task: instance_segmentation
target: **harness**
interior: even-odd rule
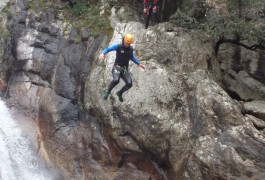
[[[123,75],[127,73],[128,71],[126,66],[120,67],[122,66],[116,65],[115,66],[119,71],[120,69],[120,71]]]

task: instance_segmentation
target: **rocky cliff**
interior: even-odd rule
[[[228,44],[221,45],[217,56],[212,39],[202,31],[187,30],[169,22],[160,23],[145,30],[142,21],[142,14],[132,6],[125,4],[115,5],[115,1],[108,3],[102,0],[100,10],[109,10],[110,23],[115,31],[110,38],[104,34],[93,36],[89,35],[89,28],[79,31],[64,20],[60,2],[55,1],[53,6],[32,10],[29,2],[18,0],[8,6],[12,16],[5,21],[3,17],[1,25],[9,30],[9,36],[1,41],[1,76],[3,83],[2,96],[8,104],[14,116],[31,138],[37,150],[50,168],[58,171],[56,179],[226,179],[247,178],[262,179],[265,175],[264,107],[264,57],[261,52],[253,52],[242,47]],[[123,85],[123,81],[115,88],[107,101],[103,100],[104,91],[112,79],[111,71],[116,53],[109,53],[101,63],[97,58],[102,49],[112,44],[119,43],[125,33],[133,33],[135,55],[147,68],[143,71],[133,63],[129,66],[134,86],[124,94],[124,102],[120,103],[114,93]],[[2,11],[1,16],[7,15],[7,11]],[[135,6],[139,7],[142,5],[135,1]],[[182,3],[183,9],[186,3]]]

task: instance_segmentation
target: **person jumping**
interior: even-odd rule
[[[128,68],[129,62],[129,60],[132,60],[135,64],[139,65],[142,69],[146,69],[145,68],[144,64],[141,64],[135,57],[133,52],[133,48],[131,45],[133,42],[133,36],[130,34],[126,34],[122,40],[122,44],[116,44],[103,50],[101,55],[99,56],[99,60],[103,60],[104,59],[106,54],[111,51],[116,51],[116,59],[113,66],[112,71],[113,79],[105,93],[104,98],[106,101],[111,91],[119,82],[120,78],[122,78],[125,83],[125,85],[116,94],[118,97],[120,102],[123,102],[123,98],[122,96],[125,91],[129,90],[132,86],[132,79]]]

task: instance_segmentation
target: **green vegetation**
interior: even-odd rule
[[[196,18],[195,16],[191,16],[187,15],[188,13],[178,10],[175,14],[171,16],[171,22],[175,23],[180,26],[190,29],[200,29],[204,31],[212,36],[214,40],[223,42],[228,41],[236,43],[240,43],[245,40],[252,44],[251,46],[244,45],[248,48],[253,49],[259,48],[264,49],[265,47],[265,7],[264,0],[234,0],[218,1],[216,0],[210,1],[202,0],[201,13],[203,13],[204,18]]]
[[[73,13],[75,16],[84,15],[82,14],[87,14],[88,11],[85,3],[78,3],[74,5],[73,9]]]
[[[5,39],[9,38],[10,34],[5,24],[6,19],[8,15],[7,15],[4,13],[2,13],[2,17],[0,19],[0,33],[1,31],[0,37],[1,39]]]
[[[69,29],[73,25],[78,33],[79,33],[75,40],[76,43],[80,42],[81,40],[80,32],[81,28],[87,29],[90,36],[96,36],[102,33],[106,33],[109,37],[113,34],[113,30],[108,19],[110,12],[106,12],[100,16],[99,5],[100,1],[92,0],[88,1],[82,0],[63,1],[60,3],[54,3],[50,0],[32,0],[31,2],[27,2],[30,8],[29,11],[36,14],[40,10],[44,10],[48,8],[52,8],[56,10],[57,14],[61,13],[63,18],[64,23],[67,24],[63,29],[63,34],[65,34]]]
[[[10,1],[7,5],[2,11],[2,13],[6,14],[8,19],[11,19],[12,15],[12,13],[10,9],[10,8],[12,1]]]
[[[190,29],[200,29],[201,27],[199,22],[194,18],[189,16],[185,13],[178,9],[175,14],[170,17],[170,21],[178,25],[179,26],[184,27]]]
[[[105,33],[110,36],[112,35],[113,31],[113,30],[110,25],[110,23],[108,19],[109,12],[105,13],[104,15],[100,16],[99,5],[98,3],[91,3],[88,8],[85,3],[78,3],[74,5],[74,6],[69,12],[72,16],[67,18],[71,18],[74,26],[77,30],[79,32],[81,28],[85,28],[88,29],[89,35],[92,36],[96,36],[100,34],[101,33]]]
[[[75,38],[74,43],[77,44],[81,42],[81,37],[78,33]]]
[[[28,1],[30,0],[24,0],[25,4],[29,6],[30,8],[29,10],[32,12],[36,12],[37,9],[42,10],[43,10],[48,7],[51,6],[51,2],[48,0],[49,1],[41,0],[34,0]]]

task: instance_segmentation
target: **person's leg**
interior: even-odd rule
[[[153,14],[155,23],[158,23],[159,20],[158,15],[158,6],[151,7],[153,8]]]
[[[121,77],[122,78],[125,83],[125,84],[121,89],[121,90],[117,92],[117,96],[118,96],[120,101],[123,102],[122,94],[126,91],[128,91],[132,86],[132,78],[130,72],[127,71],[124,75],[123,73]]]
[[[149,24],[150,17],[152,12],[152,8],[150,8],[149,7],[148,12],[146,16],[145,29],[147,29]]]
[[[120,77],[120,73],[121,73],[119,69],[117,68],[115,67],[117,66],[113,66],[112,72],[113,78],[113,79],[109,86],[108,90],[105,92],[104,99],[107,99],[112,89],[119,83]]]

